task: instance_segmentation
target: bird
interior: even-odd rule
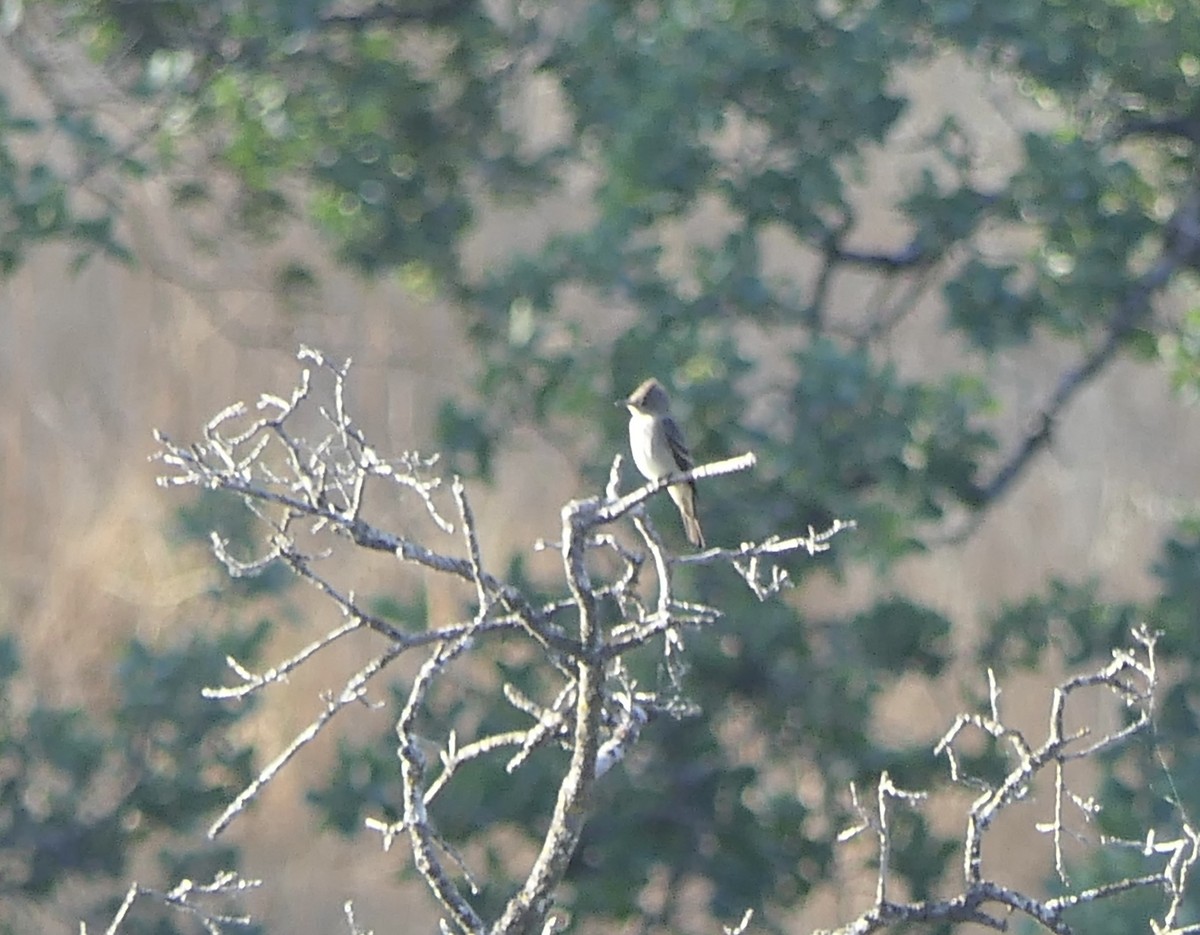
[[[657,379],[651,378],[644,381],[626,398],[617,402],[618,406],[624,406],[630,412],[629,431],[631,453],[638,470],[647,480],[657,481],[671,474],[692,469],[693,462],[678,425],[671,413],[669,395]],[[679,509],[688,541],[697,548],[705,548],[705,540],[696,509],[697,496],[694,481],[669,485],[668,493]]]

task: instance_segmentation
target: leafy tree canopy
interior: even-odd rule
[[[300,220],[316,224],[343,263],[454,301],[481,361],[478,402],[445,409],[440,423],[447,446],[486,474],[499,432],[514,419],[564,426],[599,480],[620,427],[614,419],[603,442],[579,423],[652,372],[685,392],[690,440],[696,452],[758,451],[762,466],[753,491],[715,482],[705,489],[706,526],[713,541],[736,541],[844,515],[858,518],[857,556],[884,565],[922,546],[924,532],[954,511],[980,511],[998,499],[1050,438],[1054,422],[1077,391],[1122,353],[1165,356],[1184,387],[1200,375],[1200,314],[1169,314],[1163,295],[1193,289],[1199,256],[1200,5],[1136,0],[772,3],[755,0],[645,0],[641,2],[387,3],[52,0],[13,9],[4,42],[42,89],[54,113],[35,120],[0,96],[0,270],[11,274],[36,242],[61,239],[128,258],[119,223],[124,195],[137,177],[164,179],[183,210],[220,213],[230,229],[264,242]],[[735,658],[718,642],[696,649],[691,677],[709,715],[744,710],[780,741],[769,756],[817,765],[830,809],[846,779],[899,760],[912,765],[908,786],[929,778],[903,750],[879,752],[869,734],[870,711],[900,672],[940,673],[948,660],[947,621],[926,609],[893,600],[836,627],[747,603]],[[717,733],[664,727],[655,770],[627,776],[648,803],[686,793],[694,807],[662,841],[661,862],[718,881],[713,903],[789,901],[830,868],[828,851],[805,837],[797,803],[746,791],[764,782],[771,763],[696,777],[691,764],[726,761]],[[967,373],[913,381],[888,361],[888,339],[924,298],[944,301],[947,326],[976,358],[1052,338],[1074,355],[1027,436],[1001,451],[989,431],[990,387]],[[1021,129],[1020,161],[997,180],[987,140],[950,114],[914,127],[906,76],[948,54],[1005,83],[997,105],[1046,107],[1054,119]],[[1075,585],[1004,613],[988,646],[1013,661],[1034,659],[1055,622],[1070,629],[1081,651],[1114,645],[1090,624],[1127,619]],[[537,243],[517,244],[481,271],[468,262],[465,243],[495,204],[537,206],[566,187],[583,185],[587,208]],[[1192,667],[1188,594],[1195,579],[1196,535],[1183,530],[1160,562],[1165,597],[1145,610]],[[118,97],[119,121],[57,66],[62,50],[85,53]],[[1172,709],[1180,762],[1195,761],[1195,703]],[[592,855],[623,852],[639,816],[596,830]],[[585,888],[613,916],[632,912],[630,885]],[[733,878],[695,842],[714,833],[753,883]],[[623,327],[598,329],[568,298],[581,295],[610,310]],[[35,133],[70,142],[70,155],[50,161],[22,143]],[[918,891],[940,872],[945,853],[932,844],[910,878]],[[890,213],[906,231],[901,243],[878,243],[872,220]],[[880,183],[901,154],[912,169],[889,202]],[[302,263],[279,269],[280,289],[302,288],[313,275]],[[347,806],[331,787],[316,798],[345,819]]]

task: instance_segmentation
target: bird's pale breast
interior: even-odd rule
[[[656,416],[635,412],[630,419],[629,428],[631,453],[638,469],[643,476],[650,480],[656,480],[678,470],[665,434]]]

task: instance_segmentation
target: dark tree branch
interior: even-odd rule
[[[1120,300],[1108,322],[1103,341],[1074,367],[1064,373],[1051,397],[1033,420],[1034,426],[990,480],[973,488],[967,499],[970,506],[981,508],[999,500],[1009,489],[1031,459],[1050,442],[1057,419],[1069,403],[1113,360],[1133,331],[1153,315],[1153,297],[1169,284],[1181,266],[1200,250],[1200,227],[1197,223],[1197,199],[1193,195],[1178,211],[1171,225],[1178,233],[1167,245],[1157,263],[1131,286]]]
[[[469,12],[482,16],[488,15],[480,5],[469,0],[442,0],[442,2],[414,3],[376,3],[356,11],[321,14],[318,20],[319,26],[327,28],[345,28],[357,30],[379,25],[394,26],[416,25],[439,26],[450,24]]]
[[[1118,125],[1112,137],[1117,141],[1132,137],[1144,137],[1187,140],[1193,143],[1200,143],[1200,118],[1193,116],[1172,115],[1163,117],[1130,117]]]

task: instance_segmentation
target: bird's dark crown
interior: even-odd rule
[[[649,378],[639,385],[625,401],[628,406],[645,412],[666,412],[669,408],[669,397],[661,383],[656,378]]]

